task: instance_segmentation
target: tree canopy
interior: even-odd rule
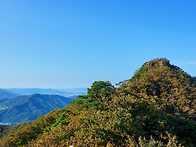
[[[178,67],[170,64],[168,59],[163,58],[158,58],[145,63],[137,70],[132,78],[125,80],[117,89],[108,81],[95,81],[89,89],[86,95],[81,95],[70,103],[70,106],[52,111],[46,115],[35,120],[32,124],[5,137],[0,140],[0,146],[56,146],[60,147],[73,145],[75,147],[104,146],[111,147],[120,146],[129,147],[127,146],[138,147],[154,146],[161,147],[174,147],[181,146],[192,147],[196,146],[196,115],[195,111],[196,107],[196,79],[185,72]]]

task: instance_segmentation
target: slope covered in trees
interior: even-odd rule
[[[32,124],[34,122],[32,121],[26,121],[28,122],[24,122],[16,125],[11,126],[5,125],[0,125],[0,138],[1,138],[8,135],[8,134],[16,132],[16,131],[21,129],[28,125]]]
[[[118,146],[182,146],[180,145],[190,147],[196,146],[196,116],[195,112],[196,104],[196,78],[192,77],[178,67],[170,64],[168,59],[159,58],[158,59],[152,60],[143,64],[141,68],[137,70],[133,77],[127,80],[120,82],[118,88],[115,88],[110,82],[98,81],[94,82],[86,95],[80,95],[77,99],[72,101],[69,107],[52,111],[43,117],[40,117],[30,125],[0,140],[0,146],[7,146],[63,146],[105,146],[109,147]]]
[[[1,123],[5,123],[10,122],[8,123],[20,122],[20,123],[25,121],[34,120],[38,118],[40,116],[42,116],[46,114],[55,109],[62,108],[67,105],[69,105],[69,102],[72,101],[72,98],[60,96],[58,95],[50,95],[38,94],[34,94],[32,95],[28,95],[15,97],[10,99],[1,99],[0,102],[0,121]]]

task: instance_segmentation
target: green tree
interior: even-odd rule
[[[111,100],[111,95],[115,93],[115,88],[109,81],[103,82],[105,81],[96,81],[92,84],[91,88],[86,89],[88,90],[87,95],[79,95],[78,98],[80,99],[87,100],[84,102],[89,104],[87,105],[93,106],[95,105],[98,109],[98,107],[101,108],[105,108],[106,104]]]

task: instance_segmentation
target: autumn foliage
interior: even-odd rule
[[[159,58],[150,61],[143,64],[141,68],[136,71],[133,77],[124,81],[120,82],[118,87],[116,88],[108,81],[98,81],[94,82],[86,95],[81,95],[70,103],[70,106],[60,109],[52,111],[46,115],[39,118],[31,124],[5,137],[0,140],[0,146],[5,147],[28,146],[35,147],[39,146],[58,147],[65,147],[73,145],[75,147],[87,147],[102,146],[113,147],[117,146],[132,147],[145,147],[149,146],[166,147],[174,146],[172,147],[183,146],[192,147],[196,146],[196,115],[195,111],[196,107],[196,78],[192,77],[178,67],[170,64],[168,59]]]

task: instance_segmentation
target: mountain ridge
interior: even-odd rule
[[[11,99],[6,99],[1,103],[0,104],[0,108],[6,108],[0,110],[0,122],[5,123],[10,122],[8,123],[21,122],[37,119],[37,117],[44,115],[49,112],[55,109],[61,108],[67,105],[69,105],[69,102],[73,100],[72,98],[69,98],[57,95],[50,95],[36,94],[32,94],[34,95],[21,96],[15,97]]]
[[[13,93],[8,91],[4,89],[1,89],[0,87],[0,99],[5,98],[12,98],[18,96],[19,96],[19,94]]]
[[[21,95],[25,95],[38,94],[38,93],[41,94],[53,94],[65,96],[75,95],[82,94],[86,94],[86,88],[75,88],[63,89],[59,89],[45,88],[47,89],[39,88],[6,88],[6,90],[13,93],[17,93]]]
[[[196,146],[196,115],[195,111],[196,107],[196,79],[188,74],[178,67],[170,64],[168,59],[164,58],[157,58],[145,63],[135,72],[134,76],[127,80],[120,82],[117,88],[112,85],[109,81],[95,81],[89,89],[86,95],[81,95],[70,103],[69,107],[65,107],[61,109],[54,110],[44,116],[39,118],[33,122],[33,124],[22,129],[0,140],[0,145],[3,146],[70,146],[82,146],[86,147],[91,146],[106,146],[110,147],[119,146],[131,146],[135,147],[150,146],[158,146],[162,147],[175,146],[179,146],[192,147]]]

